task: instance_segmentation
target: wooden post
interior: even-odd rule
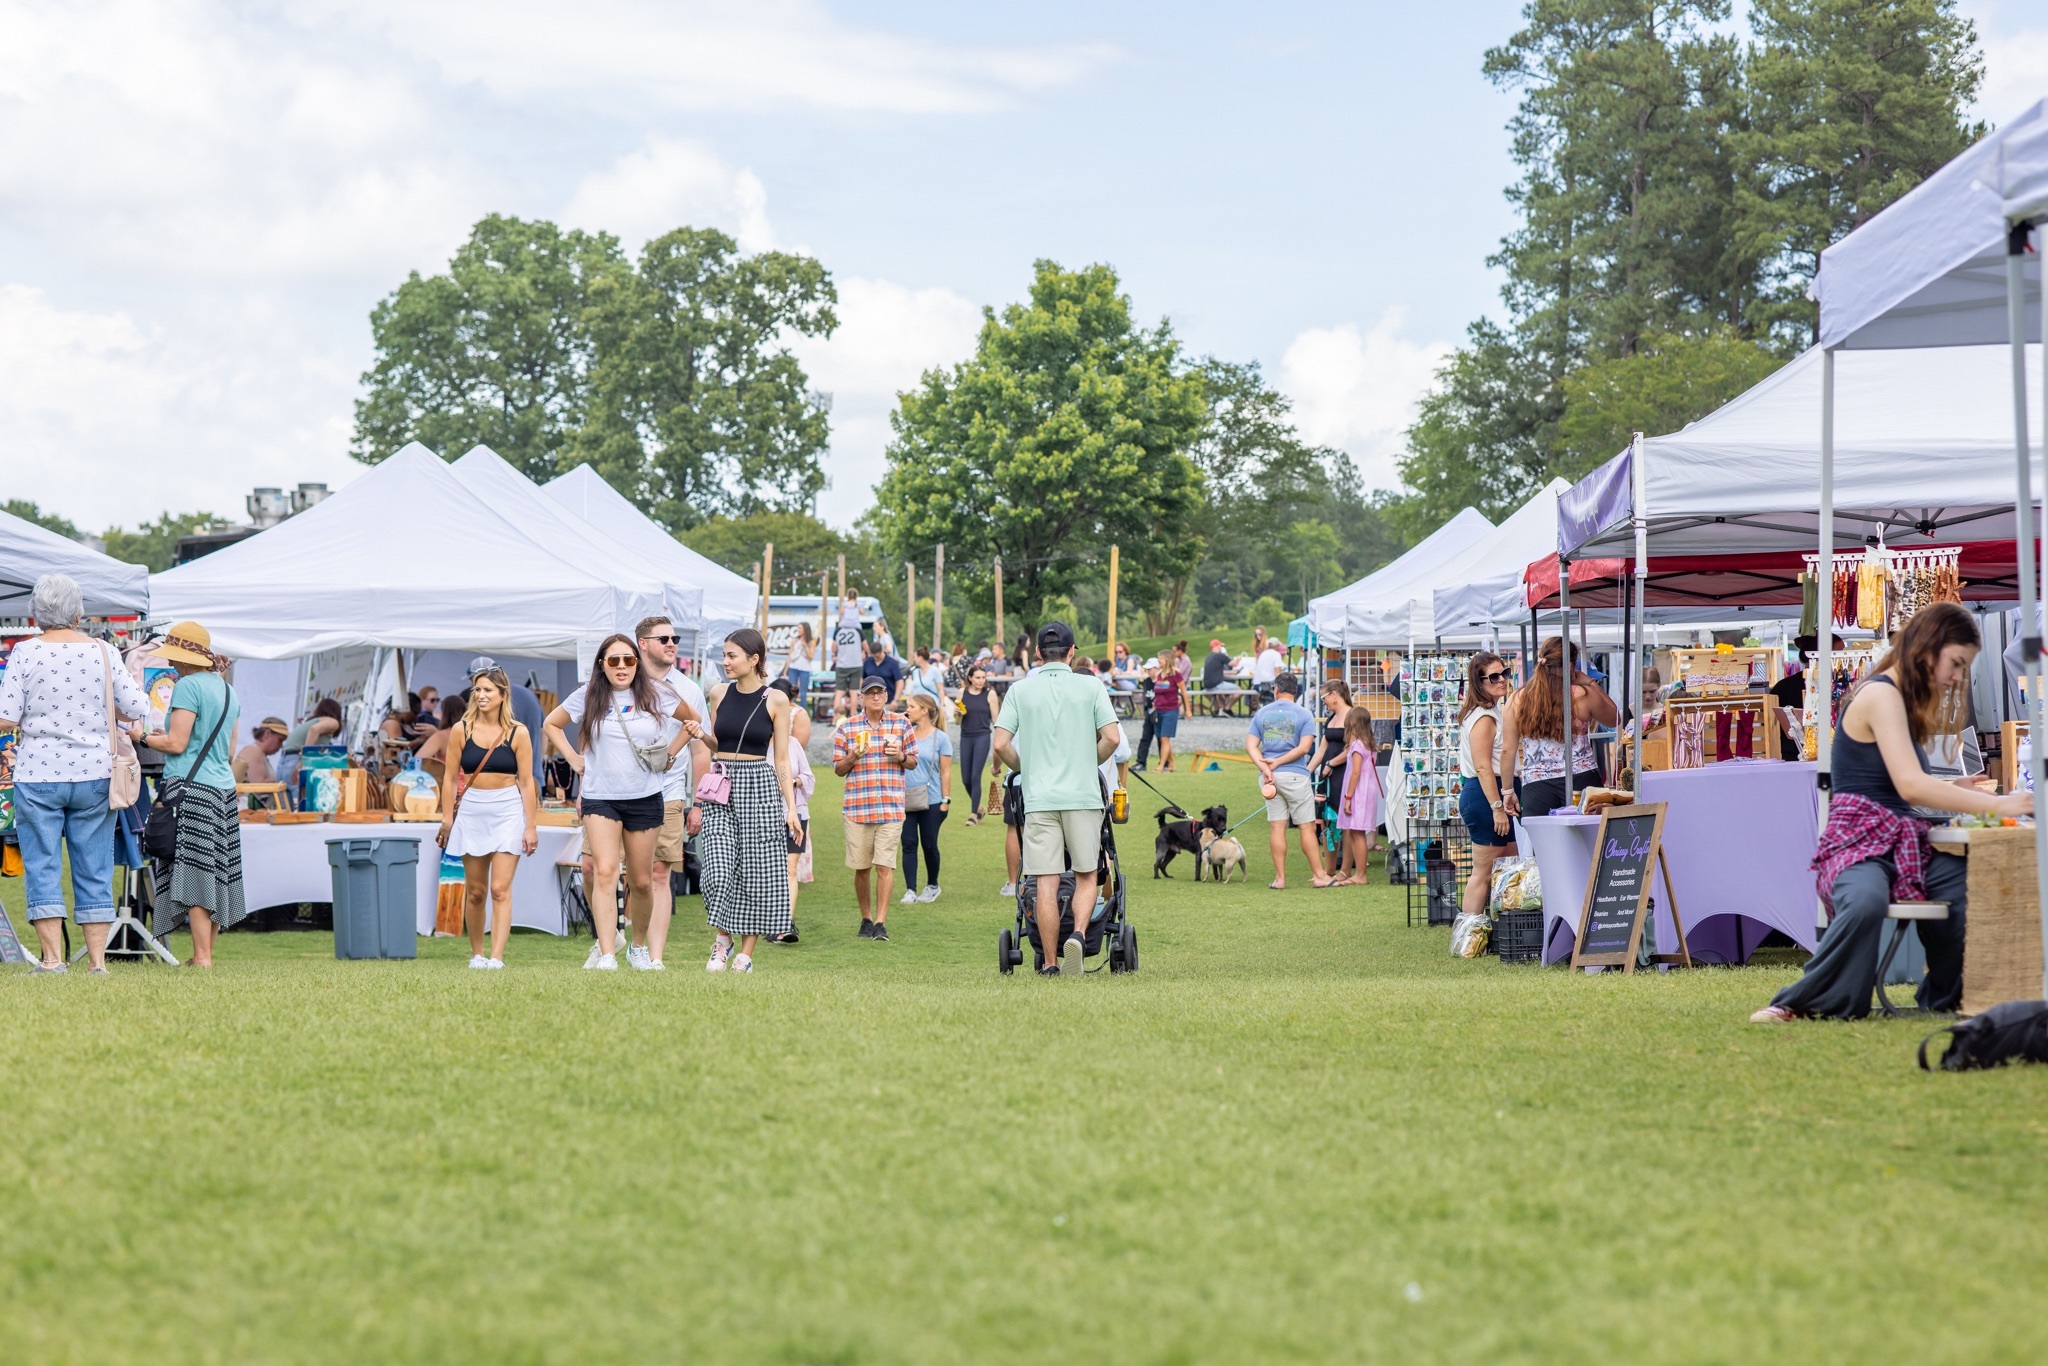
[[[943,649],[943,600],[944,546],[941,544],[936,547],[934,589],[935,599],[932,648],[935,652]]]
[[[761,570],[761,592],[759,601],[757,629],[765,636],[767,630],[769,605],[768,598],[771,591],[772,578],[773,546],[771,542],[765,544]]]
[[[814,653],[814,669],[822,671],[836,666],[836,648],[832,652],[830,664],[826,663],[830,628],[828,621],[836,617],[836,609],[829,596],[830,584],[830,570],[821,571],[820,589],[821,605],[818,639]]]
[[[909,649],[914,650],[916,637],[915,614],[915,571],[913,562],[906,562],[906,598],[907,606],[905,622],[899,639],[907,644]]]
[[[837,556],[837,580],[839,596],[843,601],[847,589],[846,575],[846,558],[843,552]]]
[[[1008,654],[1007,641],[1004,626],[1003,582],[1003,566],[1001,557],[997,555],[994,561],[994,605],[996,648],[1001,653]]]
[[[1108,656],[1113,662],[1115,656],[1117,622],[1119,571],[1119,547],[1113,543],[1110,550],[1107,608],[1107,629],[1108,639],[1106,645]]]

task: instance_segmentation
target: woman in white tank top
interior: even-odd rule
[[[1488,904],[1492,867],[1496,859],[1516,853],[1511,823],[1499,779],[1504,730],[1500,706],[1512,688],[1512,673],[1499,655],[1483,650],[1469,660],[1465,693],[1459,708],[1460,741],[1457,755],[1463,782],[1459,796],[1460,812],[1472,840],[1473,869],[1462,898],[1462,909],[1469,913],[1482,913]]]

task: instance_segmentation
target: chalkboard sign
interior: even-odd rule
[[[1665,803],[1604,808],[1571,966],[1622,966],[1625,972],[1634,972],[1646,923],[1654,872],[1662,870],[1668,897],[1671,879],[1662,857],[1661,840],[1666,807]],[[1681,942],[1679,955],[1659,955],[1652,961],[1692,963],[1674,896],[1670,911]]]
[[[0,908],[0,964],[28,964],[31,960],[29,955],[24,951],[4,908]]]

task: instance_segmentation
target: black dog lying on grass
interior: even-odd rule
[[[1201,881],[1201,831],[1205,828],[1219,835],[1228,827],[1228,812],[1225,806],[1217,805],[1206,809],[1199,820],[1190,817],[1186,811],[1176,806],[1162,807],[1155,815],[1160,829],[1155,841],[1154,878],[1170,877],[1167,867],[1178,853],[1186,852],[1196,856],[1196,881]]]

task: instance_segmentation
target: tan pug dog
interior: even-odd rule
[[[1241,882],[1247,878],[1246,857],[1243,845],[1232,836],[1222,835],[1205,828],[1200,832],[1201,848],[1200,860],[1211,870],[1211,880],[1219,882],[1227,880],[1233,870]]]

